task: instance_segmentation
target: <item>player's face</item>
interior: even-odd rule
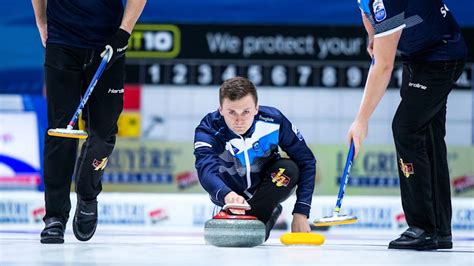
[[[219,109],[220,113],[224,118],[227,125],[231,130],[240,135],[245,134],[252,125],[255,116],[258,112],[258,107],[253,98],[250,94],[240,99],[232,102],[229,98],[224,98],[223,102]]]

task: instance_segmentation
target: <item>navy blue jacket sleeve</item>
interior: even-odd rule
[[[197,127],[195,133],[194,151],[195,159],[195,167],[197,171],[199,180],[202,186],[210,195],[211,199],[215,202],[220,203],[222,207],[224,204],[224,198],[231,190],[222,180],[219,174],[219,159],[217,154],[214,149],[216,144],[213,136],[208,133],[200,127]]]
[[[375,37],[382,37],[390,34],[394,32],[402,29],[406,27],[405,13],[406,7],[406,0],[370,0],[371,5],[368,8],[373,19],[373,23],[375,31]]]
[[[309,218],[313,192],[314,192],[316,171],[316,160],[312,152],[307,145],[302,135],[296,127],[292,125],[290,121],[282,114],[281,130],[279,138],[279,145],[283,151],[285,151],[290,158],[298,165],[300,172],[299,180],[296,195],[297,199],[294,208],[293,213],[298,213],[306,215]]]

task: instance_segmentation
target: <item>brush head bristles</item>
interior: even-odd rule
[[[49,129],[48,131],[48,135],[52,136],[69,138],[84,139],[88,137],[88,133],[82,130],[77,130],[62,128],[57,128],[55,129]]]
[[[357,222],[357,217],[355,216],[341,215],[333,215],[335,216],[330,216],[322,218],[318,220],[316,220],[312,223],[316,226],[331,226],[336,225],[351,224]]]

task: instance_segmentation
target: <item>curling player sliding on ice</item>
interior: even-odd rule
[[[311,230],[308,221],[315,181],[316,167],[316,161],[313,154],[306,144],[300,131],[276,108],[265,106],[258,106],[258,100],[255,86],[247,79],[240,77],[236,77],[225,81],[220,88],[219,95],[220,105],[219,109],[205,116],[195,131],[195,164],[201,185],[209,194],[211,201],[218,206],[223,206],[227,204],[249,204],[251,209],[247,211],[240,209],[228,209],[229,214],[243,214],[253,216],[265,224],[265,241],[269,236],[270,232],[282,210],[281,202],[287,199],[295,189],[297,198],[293,211],[292,232],[307,232]],[[279,146],[290,158],[282,158],[278,151]]]

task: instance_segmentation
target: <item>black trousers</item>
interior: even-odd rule
[[[71,207],[69,195],[73,174],[76,182],[76,190],[78,197],[84,200],[90,200],[95,199],[102,189],[101,180],[107,159],[114,147],[117,133],[117,121],[123,108],[123,90],[125,74],[125,58],[120,58],[109,69],[104,71],[89,99],[82,113],[89,136],[82,147],[80,156],[77,158],[78,141],[74,139],[46,136],[44,150],[44,174],[46,213],[44,218],[57,217],[66,222],[68,218]],[[48,128],[65,128],[75,111],[83,94],[87,88],[101,61],[100,51],[74,48],[64,46],[48,44],[46,48],[45,65],[45,75],[48,117]]]
[[[248,202],[251,206],[251,210],[245,214],[254,216],[265,224],[268,221],[273,211],[278,204],[286,200],[292,193],[294,191],[299,178],[299,169],[295,162],[290,159],[283,158],[278,160],[270,165],[264,173],[262,180],[252,198]]]
[[[404,64],[401,92],[401,100],[393,120],[392,128],[397,154],[402,204],[408,225],[421,228],[430,233],[446,236],[451,234],[451,220],[452,216],[450,182],[447,159],[447,150],[444,138],[446,133],[446,107],[448,95],[462,72],[464,65],[464,61],[448,61],[446,62],[429,62]]]

